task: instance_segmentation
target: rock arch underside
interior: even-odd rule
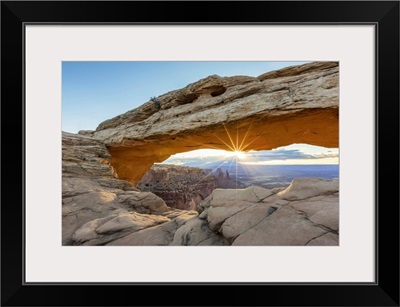
[[[251,150],[267,150],[295,143],[303,143],[334,148],[338,147],[339,77],[338,62],[315,62],[266,73],[257,77],[238,76],[230,77],[221,77],[213,75],[178,90],[167,93],[151,100],[140,107],[101,123],[94,132],[82,132],[104,141],[111,155],[111,164],[117,172],[119,178],[135,184],[154,163],[163,161],[174,154],[204,148],[232,150],[232,148],[246,151]]]
[[[198,185],[198,176],[203,176],[201,169],[166,166],[148,171],[155,162],[162,162],[173,154],[204,148],[232,150],[265,150],[295,143],[302,143],[338,148],[339,80],[339,67],[337,62],[315,62],[266,73],[257,77],[238,76],[225,78],[213,75],[182,88],[151,99],[139,107],[101,123],[95,131],[81,131],[77,134],[62,132],[62,245],[309,245],[339,245],[339,179],[295,178],[289,186],[268,189],[258,186],[233,189],[227,179],[209,176]],[[181,193],[193,199],[191,208],[172,206],[152,191],[139,190],[135,184],[145,173],[148,177],[189,176],[197,180],[193,192],[184,187],[172,191],[172,204]],[[218,189],[215,184],[219,179],[225,186]],[[187,186],[189,181],[182,179],[180,186]]]

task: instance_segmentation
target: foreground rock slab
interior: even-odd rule
[[[338,180],[329,180],[314,178],[294,179],[290,186],[284,190],[275,194],[273,190],[269,190],[258,187],[252,187],[242,190],[215,190],[211,196],[202,204],[204,209],[198,218],[207,219],[210,228],[223,236],[233,245],[278,245],[282,246],[305,245],[338,245],[339,235],[339,200],[338,193],[339,187]],[[292,198],[294,190],[301,190],[303,194],[299,194],[300,201],[296,199],[291,201],[286,198]],[[308,195],[306,200],[303,196]]]

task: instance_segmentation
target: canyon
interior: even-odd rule
[[[219,167],[214,174],[210,168],[205,170],[200,168],[174,165],[156,164],[151,167],[138,182],[136,186],[139,190],[153,193],[163,199],[169,207],[187,210],[194,210],[198,211],[201,202],[212,193],[212,191],[218,188],[230,188],[235,189],[244,187],[243,183],[231,181],[229,177],[229,172],[223,172]]]
[[[211,194],[213,190],[217,188],[217,178],[213,175],[211,171],[207,171],[197,168],[169,165],[154,165],[140,180],[137,185],[140,190],[151,192],[162,198],[169,207],[187,210],[198,210],[200,203]]]
[[[337,179],[305,178],[294,179],[288,187],[269,189],[252,186],[247,188],[226,185],[218,189],[218,176],[209,176],[202,170],[188,170],[184,175],[172,166],[160,166],[158,171],[151,170],[152,166],[165,160],[173,154],[204,148],[232,150],[263,150],[296,143],[304,143],[328,147],[338,147],[339,85],[339,67],[337,62],[315,62],[304,65],[290,67],[253,77],[240,76],[230,77],[210,76],[181,89],[152,98],[141,106],[100,124],[95,131],[81,131],[77,134],[62,132],[62,245],[339,245],[339,183]],[[160,197],[145,189],[163,186],[171,177],[176,185],[165,190]],[[191,183],[200,181],[204,180],[198,190],[191,189]]]

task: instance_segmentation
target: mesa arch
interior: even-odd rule
[[[111,155],[110,163],[114,168],[119,178],[130,181],[134,185],[154,163],[164,161],[173,154],[205,148],[230,150],[234,147],[243,150],[266,150],[295,143],[303,143],[334,148],[339,146],[339,62],[314,62],[266,73],[256,77],[241,76],[223,77],[213,75],[182,88],[151,99],[141,106],[100,124],[95,131],[80,131],[103,141],[106,145]]]

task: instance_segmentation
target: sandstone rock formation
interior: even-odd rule
[[[225,78],[211,76],[188,86],[153,99],[136,109],[100,124],[96,131],[84,131],[77,135],[62,132],[62,245],[338,245],[339,223],[338,181],[313,178],[293,180],[289,187],[270,190],[259,187],[249,187],[245,189],[217,189],[198,204],[198,212],[171,208],[159,197],[152,193],[139,190],[133,186],[155,162],[161,162],[172,154],[202,148],[239,149],[268,149],[293,143],[306,143],[330,147],[338,147],[338,63],[328,62],[317,62],[265,74],[255,78],[241,76]]]
[[[71,134],[63,132],[62,139],[62,239],[63,245],[103,245],[116,240],[137,231],[146,229],[153,226],[170,222],[184,225],[187,220],[198,214],[194,211],[184,211],[168,207],[162,199],[150,192],[141,192],[132,186],[130,182],[120,180],[115,177],[115,172],[109,164],[110,155],[102,142],[87,136]]]
[[[189,85],[182,89],[173,91],[152,99],[141,106],[100,124],[94,132],[84,131],[85,135],[101,139],[107,147],[111,155],[111,164],[115,169],[120,179],[127,180],[135,185],[138,181],[155,162],[162,162],[173,154],[203,148],[209,148],[231,150],[265,150],[295,143],[304,143],[328,147],[338,147],[338,114],[339,98],[338,81],[339,71],[338,62],[315,62],[299,66],[290,67],[264,74],[256,78],[243,76],[228,77],[210,76]]]

